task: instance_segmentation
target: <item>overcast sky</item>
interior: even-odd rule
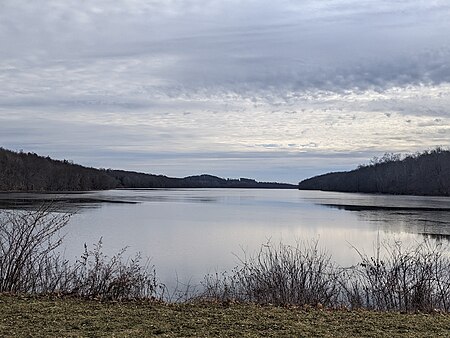
[[[257,179],[296,182],[309,176],[333,170],[349,169],[385,152],[412,152],[450,143],[450,1],[426,0],[315,0],[311,1],[221,0],[88,0],[42,1],[0,0],[0,147],[69,159],[88,166],[119,168],[178,176],[209,173],[224,177],[252,177]]]

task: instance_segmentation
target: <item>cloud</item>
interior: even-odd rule
[[[335,1],[270,2],[266,1],[177,1],[157,2],[135,1],[101,1],[91,4],[75,1],[36,1],[31,3],[16,0],[3,2],[0,39],[9,47],[1,51],[2,59],[12,61],[13,76],[36,72],[39,79],[60,80],[66,87],[69,78],[81,78],[80,86],[72,84],[77,89],[82,86],[90,90],[85,80],[100,82],[111,78],[110,71],[120,77],[112,79],[119,87],[148,83],[165,84],[171,87],[183,86],[188,89],[215,86],[229,89],[282,87],[298,90],[317,88],[327,90],[382,88],[422,83],[441,83],[450,80],[450,69],[447,61],[450,55],[450,39],[446,33],[450,27],[447,19],[450,8],[444,1],[429,3],[418,1],[379,2]]]
[[[208,166],[207,157],[215,153],[215,168],[227,167],[227,153],[248,153],[249,162],[239,161],[244,167],[255,159],[255,153],[273,156],[275,150],[283,155],[294,173],[298,168],[290,156],[314,153],[319,166],[326,162],[318,155],[353,153],[355,165],[360,162],[361,151],[371,157],[373,153],[388,151],[412,151],[434,145],[448,143],[450,91],[450,36],[450,6],[447,1],[409,1],[303,0],[260,1],[188,0],[184,1],[102,0],[97,1],[3,0],[0,5],[0,45],[8,47],[0,49],[0,144],[17,149],[24,148],[52,154],[74,154],[76,158],[93,165],[106,166],[103,161],[123,168],[131,162],[123,160],[125,152],[158,154],[163,150],[181,159],[176,170],[176,160],[166,161],[168,171],[184,173],[190,155],[196,165]],[[282,166],[275,158],[267,172]],[[142,159],[135,169],[149,168]],[[243,175],[237,164],[233,170]],[[210,154],[199,160],[197,154]]]

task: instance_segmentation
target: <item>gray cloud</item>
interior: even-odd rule
[[[207,158],[216,153],[214,168],[226,167],[227,153],[249,153],[248,160],[239,160],[243,167],[256,168],[251,162],[257,152],[272,156],[273,172],[290,165],[294,176],[297,168],[290,155],[316,154],[317,166],[329,167],[319,154],[365,153],[370,157],[372,153],[387,151],[412,151],[448,141],[450,64],[450,6],[447,1],[401,0],[397,1],[315,0],[248,1],[200,0],[173,1],[107,0],[94,1],[5,0],[0,3],[0,46],[0,96],[0,145],[55,154],[71,154],[88,164],[105,166],[117,159],[115,167],[126,167],[125,152],[155,154],[163,149],[175,156],[165,162],[168,173],[183,173],[190,156],[194,165],[208,166]],[[274,156],[274,149],[288,159],[285,167]],[[150,169],[142,159],[135,169]],[[245,170],[236,165],[232,171],[243,175]],[[353,164],[360,163],[360,155],[354,155]],[[210,154],[200,160],[197,154]],[[157,167],[165,173],[163,162]]]
[[[449,22],[450,6],[444,1],[429,3],[421,1],[374,2],[368,1],[303,1],[259,2],[209,1],[170,1],[166,3],[138,1],[102,1],[91,4],[69,1],[65,2],[47,1],[24,2],[15,0],[3,2],[0,39],[8,48],[2,49],[1,54],[4,60],[22,61],[10,75],[41,71],[38,75],[45,81],[45,70],[49,71],[48,80],[60,80],[65,86],[70,78],[87,77],[87,71],[94,76],[111,78],[110,71],[120,74],[119,84],[145,83],[156,78],[170,86],[200,87],[215,86],[241,90],[248,86],[253,90],[258,87],[283,86],[296,90],[316,88],[329,90],[379,88],[408,84],[448,82],[450,75],[450,69],[447,61],[450,56]]]

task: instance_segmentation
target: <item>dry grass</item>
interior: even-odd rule
[[[186,303],[182,304],[169,304],[154,302],[104,302],[71,298],[55,298],[9,295],[0,295],[0,336],[5,337],[230,337],[449,337],[450,329],[450,315],[442,313],[426,314],[403,314],[392,312],[330,310],[306,307],[298,308],[289,308],[243,304]]]

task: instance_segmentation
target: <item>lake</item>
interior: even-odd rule
[[[105,253],[112,254],[127,246],[129,256],[140,251],[144,257],[150,257],[161,280],[169,284],[175,280],[197,284],[205,274],[231,270],[245,254],[255,253],[266,242],[296,244],[297,241],[318,240],[320,247],[326,249],[340,265],[347,266],[356,263],[358,258],[355,248],[368,254],[372,254],[377,241],[396,240],[409,244],[425,239],[448,243],[450,236],[450,197],[395,196],[291,190],[236,189],[139,189],[63,194],[0,194],[4,209],[10,203],[47,199],[71,201],[78,210],[66,228],[65,253],[67,258],[74,259],[82,253],[84,243],[92,245],[102,238]]]

